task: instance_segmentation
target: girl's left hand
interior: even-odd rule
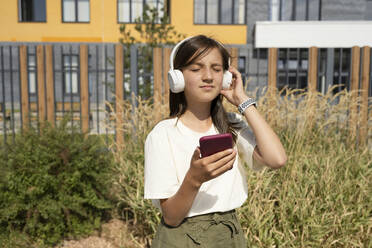
[[[226,97],[227,100],[234,105],[237,106],[243,102],[248,99],[248,97],[245,92],[241,75],[239,71],[235,68],[231,66],[230,66],[229,70],[232,74],[232,83],[230,87],[230,89],[223,89],[221,90],[221,94]]]

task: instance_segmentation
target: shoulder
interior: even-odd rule
[[[166,119],[162,120],[155,125],[151,132],[161,132],[165,130],[171,129],[176,127],[177,119],[178,118],[169,118],[171,119]]]
[[[145,159],[153,158],[164,158],[168,156],[171,143],[170,142],[170,137],[172,137],[173,129],[177,120],[171,119],[167,119],[161,121],[155,125],[153,129],[149,132],[145,140],[144,147]]]
[[[172,118],[170,119],[165,119],[157,123],[150,132],[147,136],[147,140],[148,139],[155,136],[160,136],[164,135],[170,130],[176,127],[177,118]]]

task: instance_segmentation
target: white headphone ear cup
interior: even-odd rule
[[[232,73],[229,71],[225,71],[224,75],[223,76],[222,88],[225,89],[229,89],[232,83]]]
[[[169,70],[168,73],[168,79],[171,92],[175,93],[179,93],[183,91],[184,91],[185,85],[184,78],[182,72],[179,70]]]

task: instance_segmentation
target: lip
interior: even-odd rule
[[[205,86],[200,86],[200,88],[207,89],[211,89],[215,87],[212,85],[203,85]]]

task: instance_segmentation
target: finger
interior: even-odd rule
[[[233,77],[232,82],[232,86],[234,90],[238,84],[239,85],[242,81],[242,77],[239,71],[233,67],[230,67],[229,71],[232,73]]]
[[[234,77],[239,79],[240,77],[241,79],[241,74],[240,73],[235,67],[231,66],[230,65],[229,70],[233,75],[233,79]]]
[[[221,90],[220,94],[221,94],[228,99],[230,99],[232,92],[231,93],[232,89],[223,89],[225,90]]]
[[[217,161],[211,164],[210,165],[210,170],[213,171],[214,171],[220,168],[221,167],[222,167],[230,161],[235,159],[236,155],[236,151],[232,151],[234,152],[230,154],[224,157],[223,157]]]
[[[211,176],[214,178],[218,177],[219,176],[232,169],[233,167],[234,162],[235,162],[236,157],[237,156],[233,157],[234,158],[230,160],[226,163],[222,165],[224,166],[221,166],[212,172]]]
[[[195,147],[197,148],[195,149],[193,154],[192,157],[192,161],[194,161],[200,159],[200,153],[201,155],[200,148],[199,147]]]
[[[233,153],[234,150],[230,148],[231,149],[227,149],[223,151],[216,153],[204,158],[206,163],[213,163],[230,154]]]

